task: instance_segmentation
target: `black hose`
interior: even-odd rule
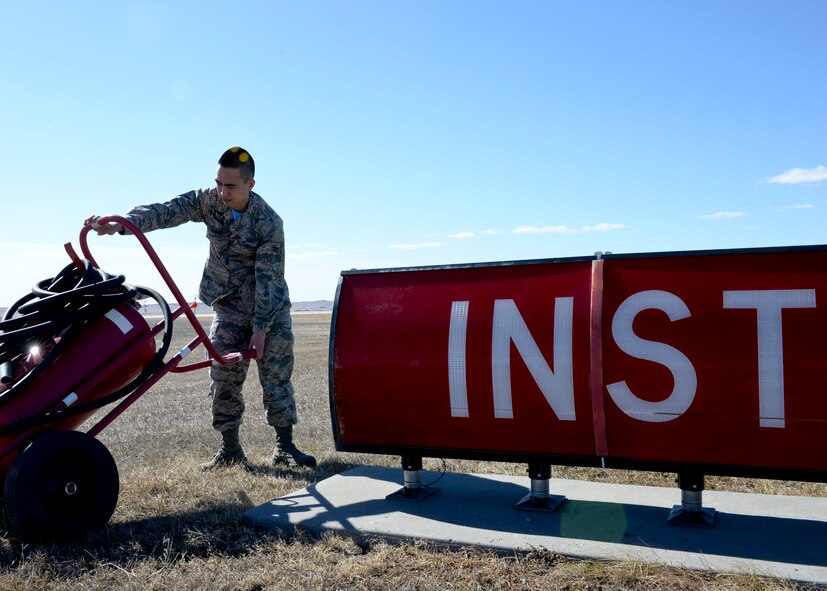
[[[38,344],[36,337],[41,337],[40,342],[58,334],[64,328],[93,315],[95,311],[106,308],[106,312],[122,302],[135,298],[136,288],[124,287],[124,276],[113,277],[91,266],[88,261],[83,261],[84,267],[82,273],[74,263],[66,267],[54,278],[43,280],[28,294],[13,304],[6,312],[0,324],[0,364],[24,349]],[[58,287],[65,291],[55,291]]]
[[[172,319],[168,304],[158,293],[147,288],[127,285],[123,276],[111,276],[83,260],[83,271],[74,264],[67,266],[55,277],[40,281],[30,294],[22,298],[9,308],[0,324],[0,380],[5,367],[10,373],[13,360],[29,351],[33,347],[56,341],[55,337],[60,336],[59,341],[34,368],[0,395],[0,401],[25,390],[25,385],[37,378],[74,340],[92,320],[100,317],[123,302],[137,299],[139,294],[152,298],[159,304],[164,318],[164,330],[161,345],[153,358],[135,379],[118,390],[89,403],[78,405],[62,410],[26,418],[0,427],[0,435],[19,431],[66,417],[93,411],[130,394],[159,369],[169,348],[172,337]]]
[[[137,289],[125,285],[123,276],[113,277],[95,268],[87,261],[83,261],[82,271],[73,263],[64,268],[56,277],[41,281],[33,291],[14,303],[6,312],[0,324],[0,364],[9,368],[12,361],[22,355],[26,355],[34,347],[40,347],[60,336],[60,343],[49,353],[52,359],[70,344],[74,337],[91,319],[99,317],[123,302],[133,299],[137,294]],[[13,383],[3,394],[4,398],[37,377],[48,366],[48,362],[41,362],[18,383]],[[9,384],[10,374],[5,383]]]

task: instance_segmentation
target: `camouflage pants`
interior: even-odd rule
[[[263,402],[267,423],[275,427],[284,427],[296,424],[298,420],[291,377],[294,363],[293,350],[294,339],[289,308],[276,320],[266,336],[263,358],[256,361],[260,383],[263,391]],[[241,425],[245,404],[242,391],[250,362],[246,360],[237,364],[226,366],[215,364],[210,367],[213,427],[221,432]],[[247,349],[252,335],[251,317],[234,309],[216,309],[210,332],[210,339],[221,355]]]

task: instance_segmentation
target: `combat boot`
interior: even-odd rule
[[[293,430],[292,425],[287,427],[275,427],[276,435],[276,446],[271,459],[273,466],[277,467],[281,465],[304,467],[316,467],[316,459],[312,455],[306,454],[300,451],[293,442]]]
[[[217,468],[226,467],[238,464],[242,466],[245,470],[251,471],[253,468],[248,462],[241,446],[239,438],[239,426],[222,432],[222,441],[218,451],[211,460],[200,464],[201,470],[211,470]]]

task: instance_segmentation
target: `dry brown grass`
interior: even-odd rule
[[[28,544],[7,530],[0,537],[0,590],[132,590],[200,589],[251,591],[269,589],[496,589],[605,590],[615,589],[754,590],[802,589],[794,583],[762,578],[689,571],[647,564],[573,560],[541,551],[505,556],[471,548],[453,552],[422,543],[391,545],[378,541],[362,545],[328,534],[317,540],[301,534],[288,538],[251,526],[242,517],[247,509],[362,463],[397,466],[397,457],[337,454],[333,445],[327,395],[327,363],[329,314],[295,316],[297,366],[295,376],[301,422],[296,431],[299,445],[319,458],[319,468],[278,471],[265,467],[274,442],[271,430],[264,424],[258,390],[252,375],[248,382],[248,407],[241,437],[249,458],[262,469],[253,475],[236,468],[204,474],[196,466],[213,452],[219,439],[210,427],[208,376],[203,372],[168,375],[100,436],[116,459],[122,480],[119,505],[107,529],[64,544]],[[825,495],[826,485],[709,477],[708,488],[779,494]],[[555,476],[603,481],[673,486],[674,475],[575,468],[555,468]],[[449,460],[446,467],[451,471],[526,474],[523,465]],[[179,347],[190,338],[187,324],[178,322],[174,347]],[[425,460],[426,468],[441,469],[438,460]]]

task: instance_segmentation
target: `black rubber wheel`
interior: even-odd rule
[[[55,431],[39,436],[16,457],[7,475],[4,488],[6,512],[11,525],[21,536],[29,538],[64,538],[71,537],[105,526],[114,511],[119,493],[119,478],[116,464],[107,448],[94,437],[80,431]]]

